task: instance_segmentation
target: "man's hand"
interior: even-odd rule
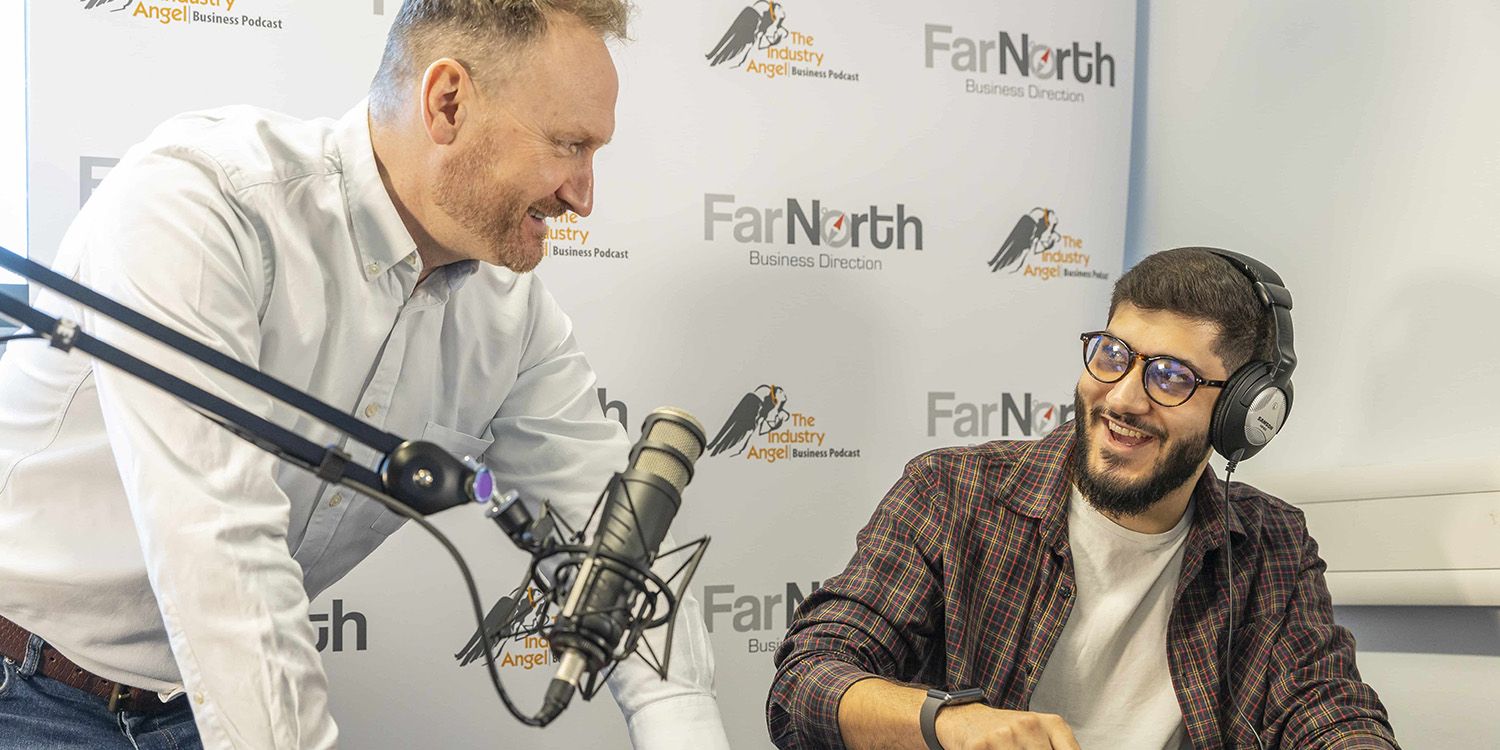
[[[936,723],[936,729],[939,741],[945,750],[1079,750],[1079,746],[1069,726],[1059,715],[997,709],[981,704],[968,704],[946,708],[939,712]]]
[[[938,739],[944,750],[1080,750],[1072,731],[1062,718],[1057,715],[997,709],[978,703],[945,707],[938,712],[935,726]],[[844,693],[839,705],[839,720],[842,739],[853,750],[925,750],[926,746],[920,730],[919,717],[927,691],[872,678],[859,680]]]

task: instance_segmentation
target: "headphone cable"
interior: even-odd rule
[[[1234,720],[1243,721],[1249,728],[1260,750],[1265,750],[1265,746],[1255,727],[1243,714],[1240,706],[1235,703],[1231,681],[1232,661],[1233,654],[1232,645],[1234,622],[1234,586],[1232,540],[1229,525],[1231,510],[1229,498],[1230,478],[1238,463],[1238,458],[1230,458],[1226,464],[1224,484],[1224,497],[1225,551],[1228,603],[1228,617],[1224,663],[1222,668],[1226,699],[1232,711],[1231,726]]]

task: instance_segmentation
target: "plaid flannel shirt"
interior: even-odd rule
[[[1071,422],[1036,442],[1001,442],[929,452],[913,460],[857,538],[857,550],[845,572],[827,581],[801,605],[776,656],[777,671],[766,709],[771,738],[782,749],[843,747],[838,721],[838,703],[852,683],[874,676],[912,685],[983,689],[988,706],[1024,711],[1074,602],[1074,578],[1066,522],[1074,428]],[[1223,657],[1228,609],[1223,554],[1226,529],[1222,484],[1209,469],[1194,488],[1195,508],[1167,634],[1168,667],[1193,747],[1256,746],[1248,728],[1253,725],[1268,748],[1397,748],[1384,708],[1356,670],[1353,636],[1335,623],[1319,555],[1299,509],[1244,484],[1232,483],[1228,533],[1233,535],[1234,629],[1228,688],[1244,720],[1228,720]]]

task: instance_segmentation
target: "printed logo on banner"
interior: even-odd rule
[[[548,220],[544,255],[548,257],[601,261],[629,260],[630,254],[629,250],[600,245],[594,232],[583,217],[570,211]]]
[[[972,94],[998,96],[1066,103],[1086,102],[1088,87],[1116,88],[1116,62],[1099,41],[1081,43],[1077,41],[1050,43],[1033,38],[1031,34],[999,30],[986,37],[975,38],[955,34],[952,26],[928,23],[924,27],[925,68],[931,69],[940,67],[964,74],[964,92]]]
[[[501,669],[529,670],[559,661],[552,653],[547,639],[538,635],[517,635],[507,636],[512,641],[504,650],[498,665]],[[513,633],[519,630],[535,630],[550,624],[550,620],[535,612],[536,603],[545,595],[533,586],[527,586],[525,592],[526,604],[516,608],[512,617],[520,618],[507,629]],[[515,604],[516,598],[507,597],[497,604],[494,610],[501,611]]]
[[[786,4],[777,0],[757,0],[753,4],[742,7],[705,56],[709,66],[751,74],[774,80],[786,80],[793,77],[816,80],[849,82],[859,82],[859,73],[830,67],[826,63],[826,51],[813,35],[797,24],[789,22]],[[733,7],[737,2],[725,7]]]
[[[126,12],[123,18],[166,26],[184,26],[205,25],[250,28],[266,30],[282,30],[284,21],[281,17],[257,15],[240,6],[255,0],[79,0],[84,10],[106,10],[112,13]]]
[[[935,391],[926,393],[927,437],[950,436],[961,438],[1007,439],[1027,439],[1044,437],[1057,427],[1073,418],[1075,408],[1071,399],[1055,403],[1038,399],[1031,393],[1016,394],[1009,392],[1002,392],[998,401],[960,401],[955,392]]]
[[[629,433],[631,428],[629,422],[629,412],[627,404],[622,400],[610,400],[606,387],[597,387],[596,392],[603,416],[616,420]]]
[[[94,191],[102,182],[104,178],[113,167],[118,164],[119,159],[113,157],[79,156],[79,178],[80,192],[79,207],[83,206]]]
[[[1036,207],[1019,218],[997,250],[986,263],[991,271],[1049,281],[1055,279],[1088,279],[1109,280],[1110,274],[1090,268],[1091,255],[1084,251],[1085,243],[1080,237],[1059,232],[1059,214],[1050,208]]]
[[[363,613],[352,610],[345,612],[343,599],[333,599],[331,603],[332,613],[309,613],[309,620],[314,625],[316,633],[315,650],[322,652],[331,646],[331,651],[335,653],[345,651],[346,626],[352,624],[354,628],[354,651],[365,651],[368,647],[367,631],[368,627],[367,618]]]
[[[708,457],[727,456],[772,464],[790,460],[860,458],[861,449],[835,446],[828,442],[828,432],[818,424],[817,417],[811,413],[787,410],[787,390],[773,384],[761,384],[743,396],[711,439],[706,449]]]
[[[92,10],[98,8],[106,8],[113,12],[127,10],[136,0],[81,0],[85,5],[85,10]]]
[[[811,581],[805,589],[798,582],[790,581],[776,591],[745,592],[732,583],[705,585],[700,593],[706,630],[710,633],[730,631],[750,635],[746,642],[747,653],[774,654],[788,628],[794,612],[807,596],[821,585],[818,581]]]
[[[791,249],[822,248],[843,252],[823,252],[815,254],[783,253],[751,248],[747,256],[749,265],[804,270],[882,271],[884,259],[867,255],[844,255],[858,250],[888,257],[897,251],[923,251],[923,221],[902,203],[897,203],[893,210],[872,203],[865,212],[855,212],[824,205],[820,199],[786,198],[784,207],[741,205],[734,194],[708,193],[704,195],[704,240],[712,242],[723,236],[741,245],[783,245]]]
[[[484,620],[484,626],[491,635],[491,642],[501,649],[496,666],[502,669],[529,670],[561,660],[551,654],[548,639],[534,634],[553,622],[537,610],[537,604],[544,598],[544,593],[533,586],[528,585],[523,589],[518,588],[496,602]],[[476,662],[483,663],[485,650],[477,629],[455,656],[463,667]]]

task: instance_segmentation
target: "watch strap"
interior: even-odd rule
[[[935,723],[938,711],[946,704],[945,697],[934,696],[934,691],[929,691],[922,706],[920,714],[920,729],[928,750],[944,750],[937,737]]]
[[[977,701],[983,697],[983,692],[976,687],[951,693],[940,689],[929,689],[921,709],[919,720],[920,729],[928,750],[945,750],[937,738],[935,721],[940,710],[948,705],[960,705]]]

